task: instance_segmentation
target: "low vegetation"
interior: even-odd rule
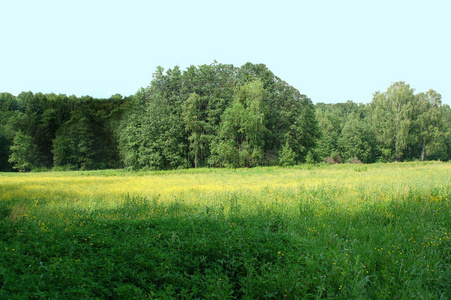
[[[361,165],[304,165],[291,168],[205,169],[151,172],[101,171],[0,174],[0,298],[17,299],[42,298],[61,299],[98,298],[188,299],[197,298],[220,299],[308,299],[318,298],[445,299],[451,298],[451,184],[450,179],[451,163],[404,163]]]

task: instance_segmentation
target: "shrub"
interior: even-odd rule
[[[357,157],[353,157],[349,159],[348,162],[348,163],[353,164],[362,164],[362,163]]]
[[[296,158],[297,156],[295,152],[293,151],[288,142],[286,142],[286,143],[282,149],[282,150],[279,157],[279,164],[282,166],[291,166],[296,164]]]
[[[343,163],[343,161],[340,155],[336,156],[329,156],[324,159],[324,162],[330,164],[339,164]]]
[[[306,156],[306,163],[309,164],[314,164],[315,162],[315,160],[313,152],[309,150]]]

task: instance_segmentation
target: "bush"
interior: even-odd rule
[[[295,152],[293,151],[288,142],[286,142],[286,143],[282,149],[282,150],[279,157],[279,164],[282,166],[291,166],[296,164],[296,158],[297,156]]]
[[[306,156],[306,163],[309,164],[314,164],[315,162],[315,160],[313,152],[309,150]]]
[[[332,164],[339,164],[343,163],[343,161],[340,155],[334,157],[330,156],[326,157],[324,160],[325,163]]]
[[[362,164],[362,160],[361,162],[357,157],[353,157],[349,159],[348,162],[348,163],[353,164]]]

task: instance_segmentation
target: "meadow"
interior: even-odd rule
[[[451,163],[435,162],[413,162],[369,165],[304,165],[287,168],[275,167],[260,167],[249,169],[199,169],[151,172],[128,172],[123,170],[27,173],[0,173],[0,299],[81,299],[85,298],[142,299],[451,299]]]

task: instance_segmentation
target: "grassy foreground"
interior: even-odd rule
[[[351,299],[451,299],[451,163],[395,163],[368,165],[300,166],[294,168],[210,169],[133,173],[122,171],[63,172],[16,174],[0,174],[0,299],[27,299],[31,298],[76,299],[84,298],[145,299],[303,299],[326,298]]]

